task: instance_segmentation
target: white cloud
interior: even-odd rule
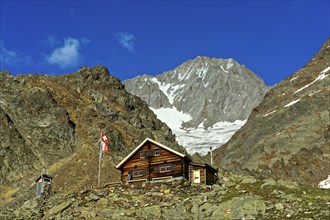
[[[130,52],[135,52],[134,47],[135,47],[135,43],[136,39],[134,35],[126,32],[119,32],[113,35],[117,38],[117,39],[119,43],[122,47],[126,49]]]
[[[6,49],[4,44],[3,41],[0,40],[0,60],[1,68],[2,70],[3,66],[9,66],[24,65],[28,65],[32,64],[32,60],[30,56],[24,54],[18,51],[15,51]]]
[[[69,38],[64,39],[64,45],[61,47],[56,48],[46,59],[48,63],[53,65],[57,65],[61,68],[64,68],[78,65],[81,59],[81,55],[80,51],[81,47],[81,43],[84,44],[90,43],[88,42],[90,41],[86,38],[81,39],[81,40],[69,37]]]

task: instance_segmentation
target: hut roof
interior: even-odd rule
[[[124,164],[127,161],[140,149],[144,146],[145,143],[149,141],[150,142],[156,145],[173,153],[181,157],[187,157],[187,156],[166,146],[159,143],[149,138],[147,138],[138,146],[125,158],[116,166],[116,169],[120,169]]]
[[[37,179],[36,177],[35,182],[38,182],[40,179],[45,177],[50,179],[54,178],[50,175],[46,174],[41,174]]]
[[[218,173],[218,169],[215,168],[204,162],[201,162],[191,161],[190,164],[196,166],[205,167],[207,169],[212,171],[216,173],[217,171]]]

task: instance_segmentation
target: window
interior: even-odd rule
[[[145,152],[143,151],[141,152],[140,153],[140,158],[145,158]]]
[[[155,157],[156,156],[160,156],[160,149],[155,149],[154,152]]]
[[[160,169],[160,173],[165,173],[166,171],[166,166],[161,166]]]
[[[160,166],[159,171],[160,173],[171,172],[172,170],[171,165],[163,165],[165,166]]]
[[[138,176],[138,171],[133,171],[133,175],[134,177]]]
[[[144,174],[143,170],[142,169],[140,170],[134,170],[133,173],[133,177],[137,177],[145,175]]]

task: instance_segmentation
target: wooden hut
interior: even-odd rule
[[[37,189],[36,194],[37,197],[39,197],[46,194],[50,194],[51,192],[51,184],[53,177],[47,174],[42,174],[37,178],[35,180]]]
[[[213,184],[216,180],[217,170],[204,163],[194,163],[190,157],[161,144],[151,139],[147,138],[115,167],[121,171],[121,181],[125,182],[130,181],[130,182],[137,181],[148,181],[172,178],[184,178],[194,183]]]
[[[210,185],[214,183],[218,180],[218,174],[217,176],[218,170],[205,163],[190,161],[189,166],[189,181],[192,183],[200,183],[208,185]]]

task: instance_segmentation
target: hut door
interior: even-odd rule
[[[193,174],[194,178],[194,183],[200,183],[200,170],[194,170],[194,176]]]
[[[43,182],[37,182],[37,188],[36,195],[37,197],[41,196],[43,186]]]

